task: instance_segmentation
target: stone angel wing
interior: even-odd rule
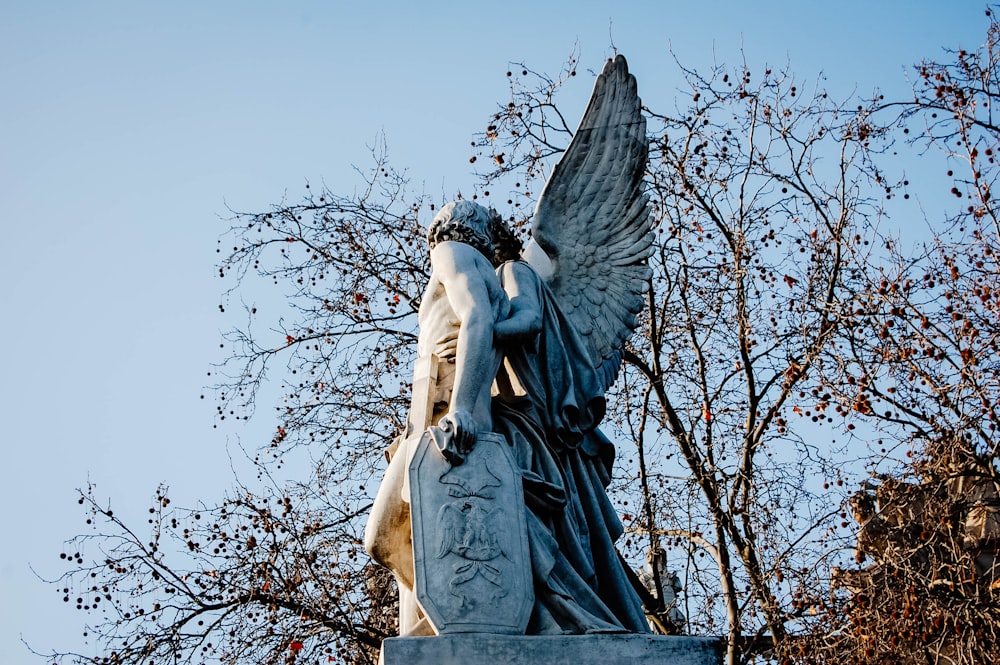
[[[624,343],[634,330],[645,302],[644,295],[650,274],[646,261],[651,254],[653,238],[643,183],[648,153],[646,126],[634,76],[629,74],[625,59],[620,54],[606,64],[596,82],[590,103],[570,144],[547,181],[536,208],[532,226],[532,239],[542,248],[552,264],[549,285],[561,307],[585,341],[604,390],[614,382],[621,364]],[[535,264],[528,251],[524,254],[529,263]],[[542,267],[540,273],[550,272]]]

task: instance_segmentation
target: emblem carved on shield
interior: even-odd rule
[[[463,464],[453,467],[440,454],[428,434],[421,437],[410,466],[411,511],[417,594],[418,601],[438,633],[477,632],[523,634],[534,602],[521,479],[504,437],[491,433],[479,434],[476,445]]]

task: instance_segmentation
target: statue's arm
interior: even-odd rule
[[[492,373],[494,356],[494,314],[487,279],[497,280],[487,261],[471,246],[456,242],[442,242],[431,251],[432,269],[443,287],[450,304],[460,322],[455,357],[455,375],[448,415],[459,431],[460,448],[470,449],[479,426],[474,419],[477,403],[489,389],[493,379]]]
[[[536,284],[537,278],[532,268],[523,262],[512,261],[503,264],[498,270],[505,291],[510,301],[510,314],[507,318],[497,322],[494,328],[494,334],[497,340],[502,342],[513,341],[524,341],[532,339],[538,335],[542,326],[541,305]]]

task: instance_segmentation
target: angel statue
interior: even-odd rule
[[[463,577],[444,569],[453,590],[458,583],[493,588],[505,584],[505,565],[517,559],[517,538],[486,515],[516,514],[524,531],[529,600],[523,633],[532,634],[569,634],[649,631],[642,604],[614,544],[623,528],[606,493],[615,447],[597,427],[605,414],[605,393],[615,379],[622,361],[624,343],[636,327],[649,277],[646,260],[652,251],[652,235],[643,183],[648,147],[635,80],[621,55],[606,63],[576,134],[544,187],[532,221],[532,237],[525,250],[496,213],[467,200],[444,205],[428,231],[432,273],[419,310],[420,333],[408,430],[397,442],[366,528],[365,545],[375,560],[392,569],[400,589],[400,634],[425,635],[444,632],[438,621],[428,621],[414,565],[418,536],[435,527],[417,524],[415,484],[429,482],[446,488],[439,520],[447,537],[416,556],[419,571],[452,556]],[[492,507],[502,484],[497,471],[505,455],[513,461],[520,505]],[[415,440],[429,442],[444,471],[413,480]],[[487,439],[503,442],[482,462],[476,455]]]

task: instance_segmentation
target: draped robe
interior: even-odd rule
[[[606,492],[615,451],[613,445],[597,427],[605,412],[606,402],[586,345],[559,307],[547,285],[527,263],[509,261],[497,269],[502,285],[516,279],[518,291],[531,290],[540,308],[541,330],[535,338],[508,346],[498,382],[500,394],[493,399],[494,430],[503,435],[511,445],[523,479],[536,601],[528,628],[529,634],[649,631],[640,600],[628,578],[613,543],[624,529]]]

